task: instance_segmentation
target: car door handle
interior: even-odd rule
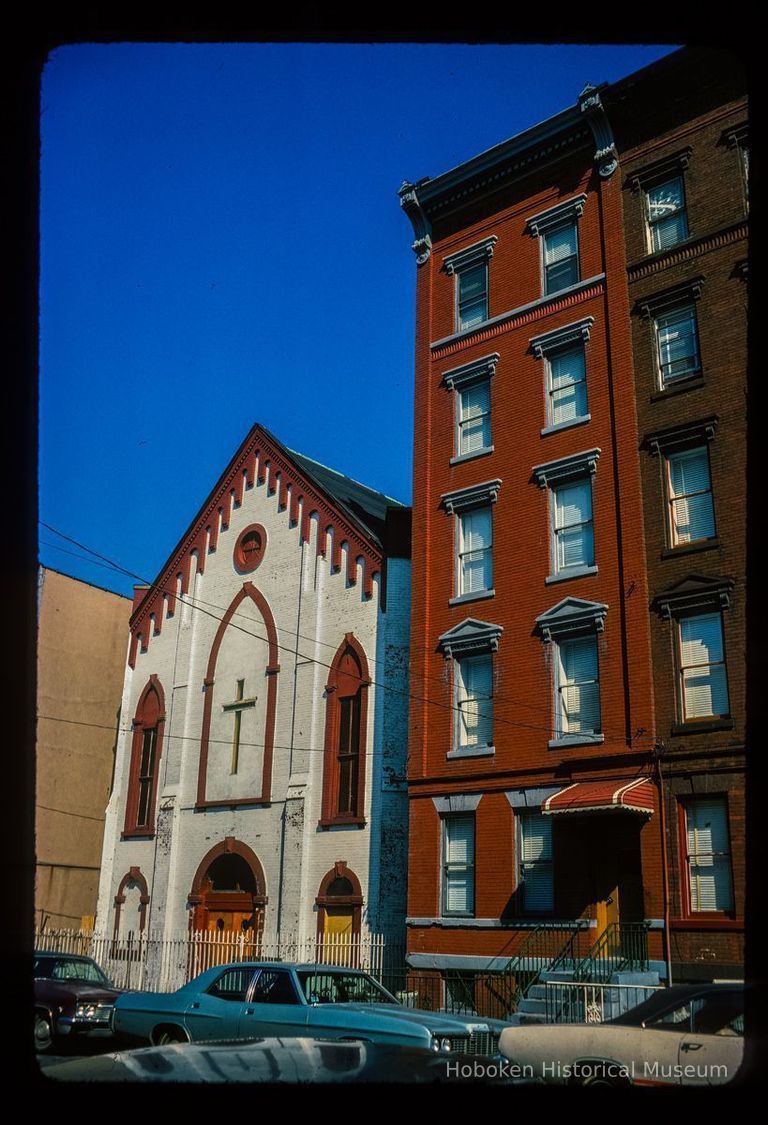
[[[686,1051],[691,1051],[700,1049],[702,1047],[702,1043],[682,1043],[682,1049]]]
[[[191,1008],[193,1009],[197,1009],[200,1007],[199,1002],[195,1002],[191,1004]]]
[[[250,1015],[254,1014],[254,1010],[252,1009],[245,1009],[244,1014],[246,1015]]]

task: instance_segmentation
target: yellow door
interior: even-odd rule
[[[351,935],[353,923],[353,908],[350,906],[343,906],[335,907],[327,906],[325,909],[325,916],[324,933],[330,935],[339,935],[346,934]]]
[[[599,939],[611,924],[619,921],[619,890],[618,885],[611,889],[606,897],[597,901],[596,906],[597,931],[596,940]]]

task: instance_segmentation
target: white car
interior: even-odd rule
[[[677,985],[660,990],[635,1008],[604,1024],[531,1024],[506,1028],[501,1034],[499,1050],[516,1071],[527,1078],[547,1082],[582,1085],[721,1085],[733,1080],[744,1058],[744,985],[734,984]]]

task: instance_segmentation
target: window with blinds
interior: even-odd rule
[[[458,572],[458,595],[480,592],[492,589],[492,515],[490,506],[474,509],[461,513],[459,517]]]
[[[552,851],[552,827],[551,818],[540,813],[526,813],[519,816],[519,884],[522,888],[522,904],[524,912],[529,914],[550,913],[554,910],[554,897]]]
[[[465,658],[457,662],[457,695],[456,726],[456,748],[465,747],[479,747],[492,745],[493,741],[492,658],[490,654]]]
[[[465,455],[478,452],[491,446],[490,382],[486,381],[469,386],[458,392],[459,414],[457,450],[458,455]]]
[[[460,271],[457,275],[457,331],[462,331],[470,328],[486,320],[488,315],[488,274],[487,265],[485,262],[480,265]]]
[[[689,377],[699,371],[700,363],[696,315],[694,305],[685,305],[665,314],[657,316],[654,321],[658,355],[660,384],[662,389],[678,380]]]
[[[577,231],[575,221],[545,232],[543,239],[544,285],[545,294],[550,294],[575,284],[579,278]]]
[[[558,647],[558,735],[600,732],[600,699],[597,645],[596,637],[589,636],[561,641]]]
[[[726,802],[725,798],[707,798],[685,803],[685,814],[689,899],[689,910],[693,913],[720,911],[729,911],[733,909],[733,892]]]
[[[549,384],[548,393],[548,420],[550,425],[559,425],[585,417],[588,412],[584,347],[576,347],[552,354],[547,357],[547,363]]]
[[[594,556],[591,479],[587,478],[553,489],[553,510],[554,526],[553,531],[554,547],[553,552],[555,573],[561,573],[569,569],[594,565]]]
[[[706,446],[676,454],[670,454],[667,459],[671,540],[673,546],[695,542],[715,537],[714,513],[710,479],[708,450]]]
[[[475,818],[473,814],[443,816],[443,858],[442,915],[474,915],[475,833]]]
[[[650,251],[654,252],[667,249],[686,239],[688,235],[684,190],[682,177],[678,176],[647,189],[646,194]]]
[[[720,612],[678,618],[679,639],[680,687],[683,721],[729,716],[729,703],[722,631],[722,620]]]

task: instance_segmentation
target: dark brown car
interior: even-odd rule
[[[35,1043],[37,1051],[47,1051],[56,1040],[58,1045],[83,1036],[112,1036],[111,1018],[115,999],[123,990],[116,989],[95,961],[88,957],[72,954],[34,951],[35,1000]]]

